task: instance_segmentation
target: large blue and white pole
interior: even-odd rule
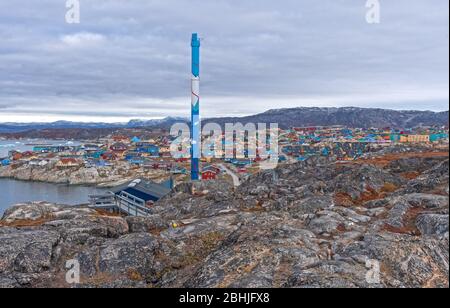
[[[192,106],[191,119],[191,138],[192,142],[191,151],[191,179],[195,181],[199,180],[200,169],[199,166],[201,151],[201,139],[200,102],[200,81],[199,77],[200,73],[200,41],[196,32],[192,36],[192,40],[191,44],[192,50],[192,69],[191,92],[191,102]]]

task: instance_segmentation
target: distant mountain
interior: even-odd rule
[[[176,117],[167,117],[163,119],[145,120],[140,120],[138,119],[129,121],[125,127],[134,128],[140,127],[155,128],[168,129],[175,123],[183,122],[187,122],[191,121],[186,118]]]
[[[393,110],[347,107],[345,108],[302,108],[280,109],[270,110],[266,112],[256,115],[238,118],[225,118],[209,119],[205,122],[215,122],[219,124],[240,122],[244,123],[278,123],[281,128],[312,126],[323,126],[340,125],[352,128],[369,128],[373,127],[382,128],[387,127],[404,128],[402,129],[424,126],[448,126],[449,122],[449,112],[413,111],[401,111]]]
[[[14,133],[34,130],[53,129],[72,129],[109,128],[117,128],[124,127],[126,124],[108,123],[86,123],[80,122],[60,121],[49,123],[0,123],[0,132],[5,133]]]
[[[413,111],[403,111],[380,109],[374,109],[347,107],[345,108],[302,108],[280,109],[270,110],[260,114],[245,117],[221,118],[205,119],[202,123],[214,122],[220,124],[242,122],[243,124],[251,122],[254,123],[278,123],[281,128],[285,128],[307,126],[320,126],[341,125],[354,128],[384,127],[407,128],[412,128],[420,126],[448,126],[449,122],[449,112]],[[149,120],[132,120],[127,123],[88,123],[61,121],[50,123],[0,123],[0,133],[16,133],[32,131],[34,132],[44,130],[62,130],[66,129],[79,130],[85,129],[106,130],[126,128],[136,128],[143,127],[148,128],[169,129],[174,123],[181,122],[190,122],[187,118],[168,117],[163,119]]]
[[[189,120],[182,118],[168,117],[163,119],[149,120],[132,120],[127,123],[92,123],[80,122],[60,121],[49,123],[0,123],[0,133],[16,133],[28,131],[55,129],[97,129],[120,128],[136,128],[140,127],[157,128],[170,128],[173,123],[180,122],[186,122]]]

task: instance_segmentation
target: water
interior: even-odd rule
[[[27,151],[31,151],[35,147],[31,144],[39,144],[67,146],[77,146],[81,144],[75,141],[53,140],[31,139],[27,139],[25,140],[0,140],[0,158],[7,156],[9,151],[14,150],[20,151],[22,152]]]
[[[19,181],[10,179],[0,179],[0,217],[7,208],[15,204],[32,201],[46,201],[54,203],[71,205],[84,204],[88,203],[88,197],[89,195],[106,193],[107,189],[99,189],[94,187],[80,186],[71,186],[65,185],[44,183]]]

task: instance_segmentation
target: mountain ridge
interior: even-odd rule
[[[341,125],[354,128],[383,127],[410,128],[421,126],[448,126],[449,122],[449,111],[436,112],[430,111],[406,110],[399,110],[375,108],[343,107],[299,107],[295,108],[272,109],[265,112],[253,115],[240,117],[226,117],[208,118],[203,120],[204,123],[211,122],[215,122],[222,125],[226,123],[244,122],[261,123],[279,123],[281,128],[297,127],[302,126],[320,126]],[[126,123],[85,122],[58,121],[50,123],[18,123],[10,122],[0,123],[0,133],[10,133],[21,132],[30,130],[76,128],[136,128],[143,127],[168,129],[173,124],[177,122],[189,122],[188,118],[174,117],[168,117],[161,119],[153,119],[149,120],[135,119],[131,120]]]
[[[322,126],[341,125],[353,128],[366,128],[375,127],[382,128],[386,127],[405,128],[412,128],[420,126],[448,126],[449,111],[438,112],[428,111],[404,110],[396,110],[376,108],[369,108],[347,107],[338,108],[334,107],[329,108],[321,107],[299,107],[301,108],[273,109],[260,114],[244,117],[233,117],[209,119],[206,122],[216,122],[220,124],[237,122],[236,121],[257,123],[261,122],[266,123],[279,123],[281,128],[297,127],[304,126]]]

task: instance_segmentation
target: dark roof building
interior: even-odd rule
[[[113,190],[114,194],[118,195],[124,192],[146,202],[151,201],[155,202],[168,194],[171,190],[173,185],[171,179],[167,182],[160,184],[145,180],[138,179],[133,181],[128,184],[120,186]]]

